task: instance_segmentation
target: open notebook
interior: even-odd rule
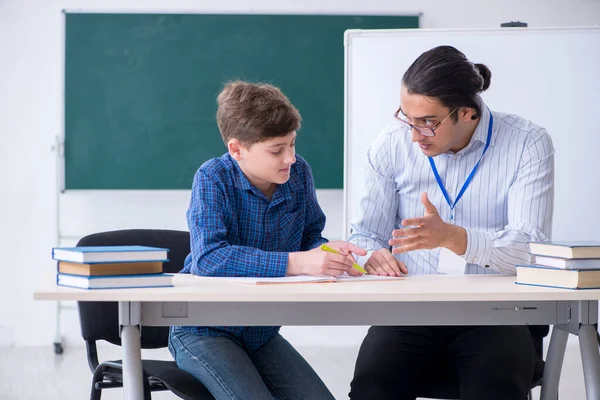
[[[310,276],[306,275],[278,277],[215,277],[195,276],[196,279],[207,280],[216,280],[225,281],[237,283],[257,285],[278,284],[312,283],[354,282],[375,281],[394,280],[401,280],[405,277],[396,277],[372,275],[364,275],[357,277],[355,277],[345,274],[339,277],[325,276]]]

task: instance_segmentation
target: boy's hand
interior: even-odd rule
[[[373,252],[371,256],[365,264],[365,270],[370,274],[388,276],[401,276],[401,274],[407,274],[408,272],[407,268],[404,263],[396,259],[388,249],[383,248]]]
[[[324,275],[333,276],[337,276],[342,275],[345,271],[348,275],[357,276],[362,274],[353,268],[354,259],[351,253],[362,255],[366,255],[366,251],[350,243],[342,241],[328,242],[328,246],[340,253],[340,254],[331,253],[323,250],[318,247],[309,251],[289,253],[288,260],[287,275],[311,275],[320,276]]]

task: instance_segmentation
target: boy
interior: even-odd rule
[[[295,154],[296,131],[300,128],[301,115],[279,89],[270,85],[239,82],[228,83],[218,97],[217,123],[228,152],[221,157],[210,160],[201,166],[195,176],[187,217],[191,238],[191,251],[181,272],[207,276],[244,276],[325,275],[358,274],[353,270],[350,252],[365,256],[364,250],[345,242],[328,243],[344,255],[322,251],[317,247],[327,241],[321,235],[326,219],[317,202],[311,169],[305,160]],[[201,381],[217,399],[334,399],[327,388],[307,362],[279,333],[279,327],[172,327],[169,348],[178,365]]]

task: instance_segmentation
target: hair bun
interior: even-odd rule
[[[490,85],[491,81],[491,72],[487,66],[483,64],[478,63],[473,65],[475,66],[475,67],[481,76],[483,80],[481,88],[481,91],[484,91],[488,89]]]

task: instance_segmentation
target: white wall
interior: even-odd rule
[[[16,345],[51,344],[55,331],[53,303],[32,302],[32,294],[38,285],[52,283],[55,265],[50,258],[50,248],[56,244],[55,185],[56,170],[52,151],[53,137],[61,132],[62,50],[62,9],[107,10],[145,10],[248,13],[253,12],[310,13],[370,13],[375,14],[422,13],[421,26],[425,28],[476,28],[499,27],[500,23],[512,20],[527,21],[530,27],[591,25],[600,23],[600,2],[596,0],[509,0],[502,1],[432,0],[411,1],[401,0],[338,0],[265,0],[253,2],[254,8],[249,8],[244,0],[221,1],[165,0],[134,1],[130,0],[0,0],[0,252],[3,262],[0,283],[0,344]],[[61,227],[63,235],[77,237],[96,230],[120,228],[134,224],[138,226],[185,228],[184,214],[187,203],[187,192],[167,192],[151,197],[134,193],[74,193],[64,198],[61,204]],[[283,330],[294,344],[358,345],[365,331],[364,327],[346,328],[300,328],[290,327]],[[328,218],[326,234],[333,238],[341,235],[342,195],[341,191],[319,191],[319,198]],[[68,311],[63,314],[63,332],[68,344],[80,343],[75,312]],[[139,220],[132,211],[141,208],[144,220]],[[148,220],[147,215],[156,215],[156,219]],[[73,243],[67,239],[63,244]]]

